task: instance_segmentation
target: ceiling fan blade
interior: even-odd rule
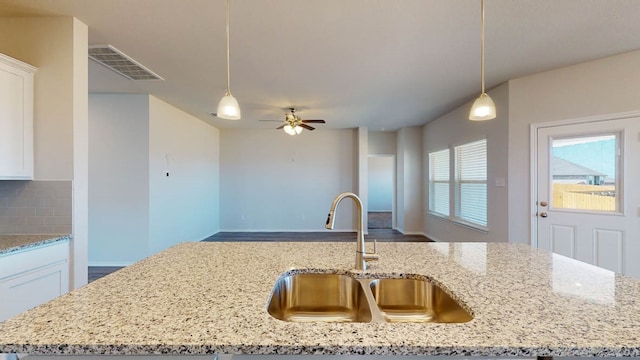
[[[268,122],[282,122],[282,120],[271,120],[261,119],[257,121]]]
[[[324,120],[300,120],[304,123],[326,123],[326,121]]]
[[[304,128],[310,130],[310,131],[315,129],[315,128],[310,126],[303,123],[304,124],[300,124],[299,126]]]
[[[277,129],[279,130],[284,128],[286,125],[287,124],[284,124],[276,128]]]

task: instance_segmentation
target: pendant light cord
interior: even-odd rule
[[[484,72],[485,64],[485,0],[481,0],[481,82],[482,94],[486,93],[485,92],[485,76]]]
[[[227,59],[226,57],[227,63],[227,95],[231,95],[230,86],[230,0],[226,0],[226,51]]]

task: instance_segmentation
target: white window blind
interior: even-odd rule
[[[454,150],[455,176],[454,191],[455,195],[455,218],[464,222],[485,227],[487,226],[487,162],[486,139],[456,146]]]
[[[449,202],[450,170],[450,166],[449,149],[445,149],[440,151],[429,153],[429,208],[430,212],[442,215],[448,217],[450,212]]]

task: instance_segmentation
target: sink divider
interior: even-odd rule
[[[372,317],[369,323],[387,323],[383,313],[379,308],[376,302],[370,285],[372,281],[374,281],[377,279],[367,278],[361,278],[356,280],[360,283],[360,285],[363,289]]]

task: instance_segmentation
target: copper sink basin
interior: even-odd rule
[[[474,319],[471,314],[438,285],[428,280],[400,278],[368,279],[359,279],[343,274],[309,273],[301,273],[281,276],[273,287],[267,308],[269,314],[279,320],[291,322],[369,322],[373,323],[418,322],[447,323],[463,323]]]
[[[374,280],[370,282],[370,288],[378,308],[387,322],[423,322],[446,323],[463,323],[469,321],[474,317],[469,313],[448,294],[442,288],[431,282],[418,279],[391,278]]]
[[[295,274],[280,278],[274,286],[268,308],[268,313],[279,320],[294,322],[370,322],[372,317],[370,309],[363,288],[357,280],[346,275],[332,274]]]

